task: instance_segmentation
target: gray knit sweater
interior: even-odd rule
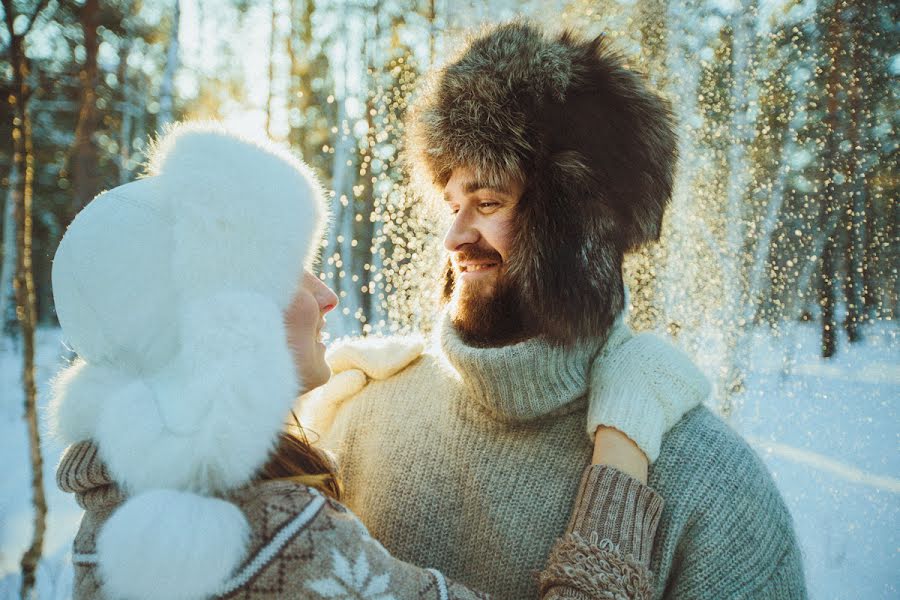
[[[343,467],[347,504],[394,555],[406,561],[431,564],[453,578],[503,599],[537,598],[537,587],[528,576],[542,569],[554,540],[564,531],[582,471],[593,450],[584,430],[592,363],[599,349],[586,344],[569,351],[534,340],[504,348],[475,349],[464,345],[450,328],[442,329],[439,345],[393,376],[368,380],[346,392],[311,400],[323,444],[334,451]],[[789,513],[763,464],[739,436],[703,406],[690,411],[664,438],[658,460],[651,466],[649,484],[666,499],[650,565],[656,577],[655,598],[802,598],[806,596],[802,564]],[[350,381],[352,369],[335,377]]]

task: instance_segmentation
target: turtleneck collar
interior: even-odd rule
[[[604,338],[581,341],[571,348],[555,345],[540,337],[501,347],[474,347],[464,343],[452,323],[452,319],[445,310],[436,332],[441,352],[459,375],[470,396],[492,415],[501,420],[514,421],[528,421],[557,412],[563,412],[574,401],[587,394],[591,364],[603,346]]]

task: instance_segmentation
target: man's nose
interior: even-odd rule
[[[444,245],[445,249],[452,252],[457,250],[464,245],[477,243],[480,239],[480,235],[472,220],[466,211],[460,211],[455,216],[444,238]]]

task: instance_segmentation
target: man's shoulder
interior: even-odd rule
[[[715,521],[741,516],[762,515],[770,524],[792,529],[791,517],[768,469],[750,445],[722,419],[704,406],[699,406],[688,413],[664,438],[659,459],[654,465],[654,476],[651,485],[656,485],[669,504]]]
[[[666,499],[662,530],[665,548],[670,557],[677,551],[689,558],[682,564],[678,573],[669,575],[671,585],[694,589],[698,585],[713,597],[731,597],[736,590],[749,590],[752,597],[770,597],[776,588],[782,588],[777,597],[805,597],[802,560],[791,515],[768,469],[752,448],[725,422],[703,405],[688,413],[665,437],[659,459],[654,465],[649,484]],[[707,579],[711,570],[720,574],[714,581]]]
[[[741,436],[721,418],[705,406],[701,405],[691,410],[664,436],[660,456],[655,467],[663,471],[689,478],[694,484],[721,485],[730,481],[744,481],[749,485],[753,483],[773,485],[769,472],[757,454]]]

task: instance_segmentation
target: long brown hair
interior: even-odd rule
[[[334,462],[323,450],[314,447],[310,442],[296,415],[294,415],[296,427],[280,431],[276,445],[268,461],[260,470],[257,477],[257,481],[280,480],[291,480],[315,488],[333,499],[340,500],[343,490]]]

